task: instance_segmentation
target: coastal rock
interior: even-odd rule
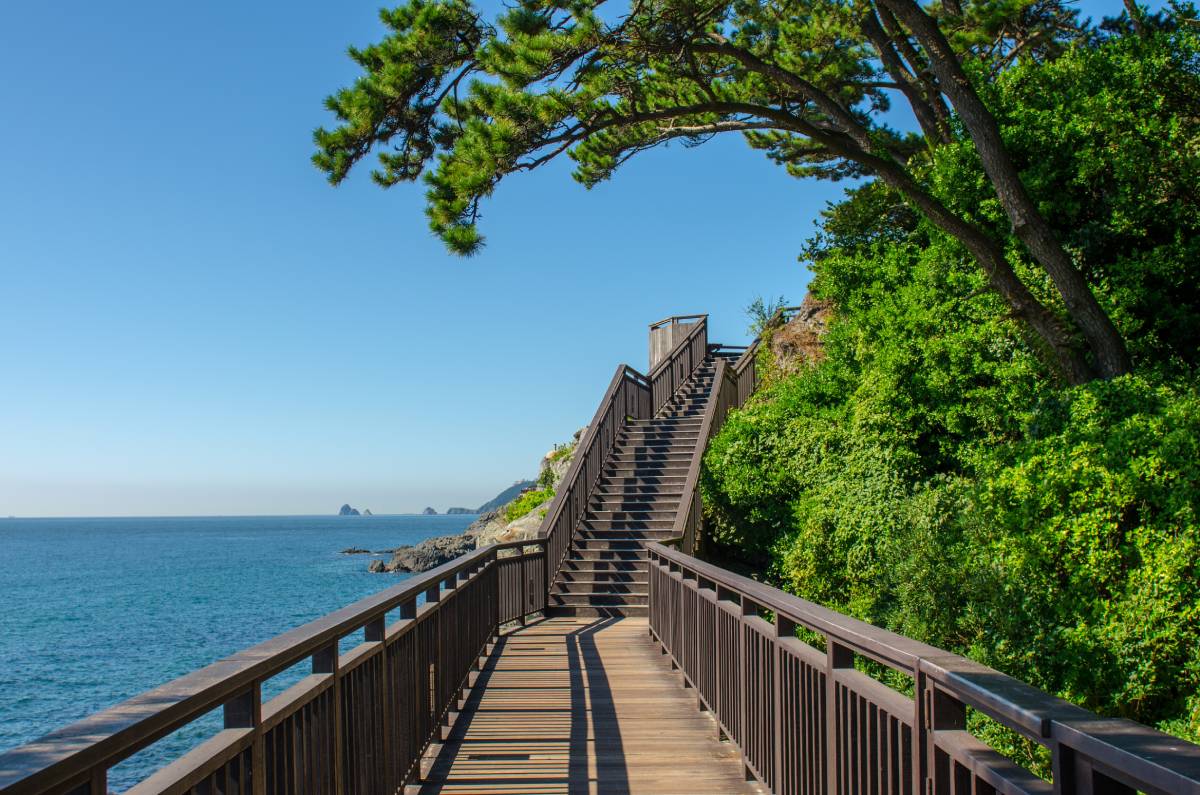
[[[823,338],[833,314],[832,302],[816,298],[810,292],[804,298],[797,313],[789,322],[772,333],[769,342],[770,350],[781,372],[787,374],[798,372],[801,368],[819,363],[824,357]]]
[[[344,504],[338,511],[338,516],[357,516],[361,515],[359,511],[348,504]]]
[[[373,573],[383,573],[388,571],[387,566],[382,559],[373,559],[368,567],[368,572]]]
[[[434,568],[476,548],[475,539],[462,535],[432,537],[414,546],[405,546],[396,549],[391,560],[385,564],[381,561],[373,561],[371,571],[406,572],[423,572]],[[385,565],[382,569],[374,567],[375,562]]]
[[[437,515],[437,511],[431,507],[427,507],[422,511],[422,515]]]
[[[478,511],[479,515],[461,535],[434,537],[413,546],[402,547],[393,551],[393,557],[386,564],[375,560],[371,565],[371,571],[425,571],[477,548],[505,542],[529,540],[537,537],[546,514],[554,499],[549,498],[512,522],[505,516],[508,505],[523,493],[537,487],[541,483],[542,487],[556,486],[569,469],[585,427],[576,433],[572,442],[556,448],[542,458],[539,481],[519,481],[499,496],[505,498],[498,504],[486,504]],[[471,513],[465,509],[448,509],[447,514]],[[437,512],[428,507],[423,514],[433,515]]]
[[[341,554],[369,554],[371,551],[363,548],[351,547],[341,550]]]

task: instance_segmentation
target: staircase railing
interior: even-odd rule
[[[708,352],[707,315],[690,315],[670,318],[658,322],[661,324],[668,323],[682,319],[694,319],[688,334],[675,345],[668,355],[651,370],[647,377],[652,397],[652,413],[656,413],[666,404],[679,388],[705,360]]]
[[[692,319],[688,333],[671,350],[648,376],[627,365],[619,366],[591,422],[579,442],[572,464],[563,478],[539,531],[546,544],[549,573],[547,587],[551,586],[569,551],[572,536],[584,513],[618,435],[629,419],[648,419],[664,406],[703,361],[707,353],[707,315],[688,315],[664,319],[651,327]]]
[[[653,414],[650,386],[646,376],[626,365],[619,365],[591,422],[580,439],[571,465],[558,486],[555,497],[539,530],[539,536],[545,540],[549,575],[546,585],[548,590],[567,555],[574,530],[585,512],[592,493],[601,476],[606,460],[628,418],[647,418]]]
[[[685,480],[679,509],[674,520],[672,537],[678,540],[681,549],[689,554],[695,554],[701,539],[701,523],[703,508],[698,486],[703,456],[712,437],[721,429],[730,410],[742,406],[758,387],[759,382],[755,356],[768,332],[786,323],[800,307],[782,307],[776,311],[766,323],[763,330],[732,364],[728,364],[724,357],[717,357],[713,386],[706,404],[697,445]],[[737,346],[720,346],[720,350],[736,350]]]
[[[0,756],[0,793],[7,795],[108,795],[108,770],[161,738],[221,707],[223,730],[128,791],[127,795],[190,793],[279,793],[295,791],[367,795],[392,795],[413,777],[428,743],[439,739],[442,726],[501,625],[545,609],[547,572],[544,542],[540,539],[484,547],[286,633],[112,707]],[[262,683],[309,657],[312,673],[278,696],[262,704]],[[344,654],[339,652],[339,641],[361,631],[362,642]]]
[[[740,750],[747,770],[775,795],[870,793],[905,795],[958,795],[962,793],[1049,793],[1132,795],[1136,792],[1176,795],[1200,793],[1200,747],[1127,720],[1103,718],[968,659],[879,628],[703,562],[682,552],[650,543],[649,618],[652,633],[726,735]],[[1053,781],[1047,782],[1009,760],[967,731],[968,710],[981,713],[1051,752]],[[904,674],[915,698],[887,686],[855,666],[864,659]],[[797,628],[822,636],[815,647],[797,637]]]
[[[684,483],[680,505],[674,520],[672,537],[678,539],[682,549],[690,554],[694,554],[700,541],[702,503],[698,486],[703,456],[709,441],[721,428],[730,410],[740,405],[738,383],[732,367],[723,359],[717,358],[712,389],[706,404],[695,450]]]

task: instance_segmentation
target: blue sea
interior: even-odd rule
[[[461,531],[475,518],[469,515],[439,516],[400,515],[363,517],[209,517],[181,518],[0,519],[0,673],[0,753],[78,719],[301,624],[398,582],[403,575],[367,573],[371,555],[340,555],[342,548],[386,549]],[[213,714],[162,740],[110,772],[109,789],[120,792],[213,733],[219,726],[219,714]],[[308,671],[303,664],[264,685],[264,702]]]

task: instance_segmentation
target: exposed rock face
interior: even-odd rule
[[[446,510],[446,515],[467,515],[474,514],[475,511],[467,508],[457,507],[451,507]]]
[[[339,509],[338,516],[359,516],[360,512],[356,509],[352,508],[349,504],[345,504]]]
[[[383,573],[387,571],[386,563],[381,559],[373,559],[367,568],[370,573]]]
[[[819,363],[824,357],[822,338],[826,332],[833,312],[832,302],[815,298],[811,293],[806,295],[797,314],[786,324],[771,335],[770,349],[781,372],[787,374],[797,372],[803,367]]]
[[[414,546],[399,547],[394,552],[390,561],[385,564],[379,560],[373,561],[370,571],[406,572],[420,572],[429,570],[476,548],[475,539],[463,536],[444,536],[427,539]],[[382,564],[382,569],[375,567],[376,563]]]
[[[431,507],[427,507],[422,511],[422,515],[437,515],[437,511]]]

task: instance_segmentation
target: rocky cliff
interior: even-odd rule
[[[788,323],[777,329],[770,335],[769,346],[774,362],[781,374],[795,373],[803,367],[820,362],[824,357],[822,338],[827,330],[833,311],[832,303],[815,297],[810,292],[804,298],[797,313]]]
[[[476,548],[504,542],[530,539],[537,536],[541,523],[553,500],[556,488],[570,467],[582,432],[582,428],[568,444],[556,447],[541,458],[538,481],[522,481],[528,485],[518,491],[515,486],[506,491],[511,496],[503,503],[485,511],[460,535],[435,537],[415,545],[397,548],[389,561],[373,560],[369,567],[371,572],[416,572],[428,570]]]

